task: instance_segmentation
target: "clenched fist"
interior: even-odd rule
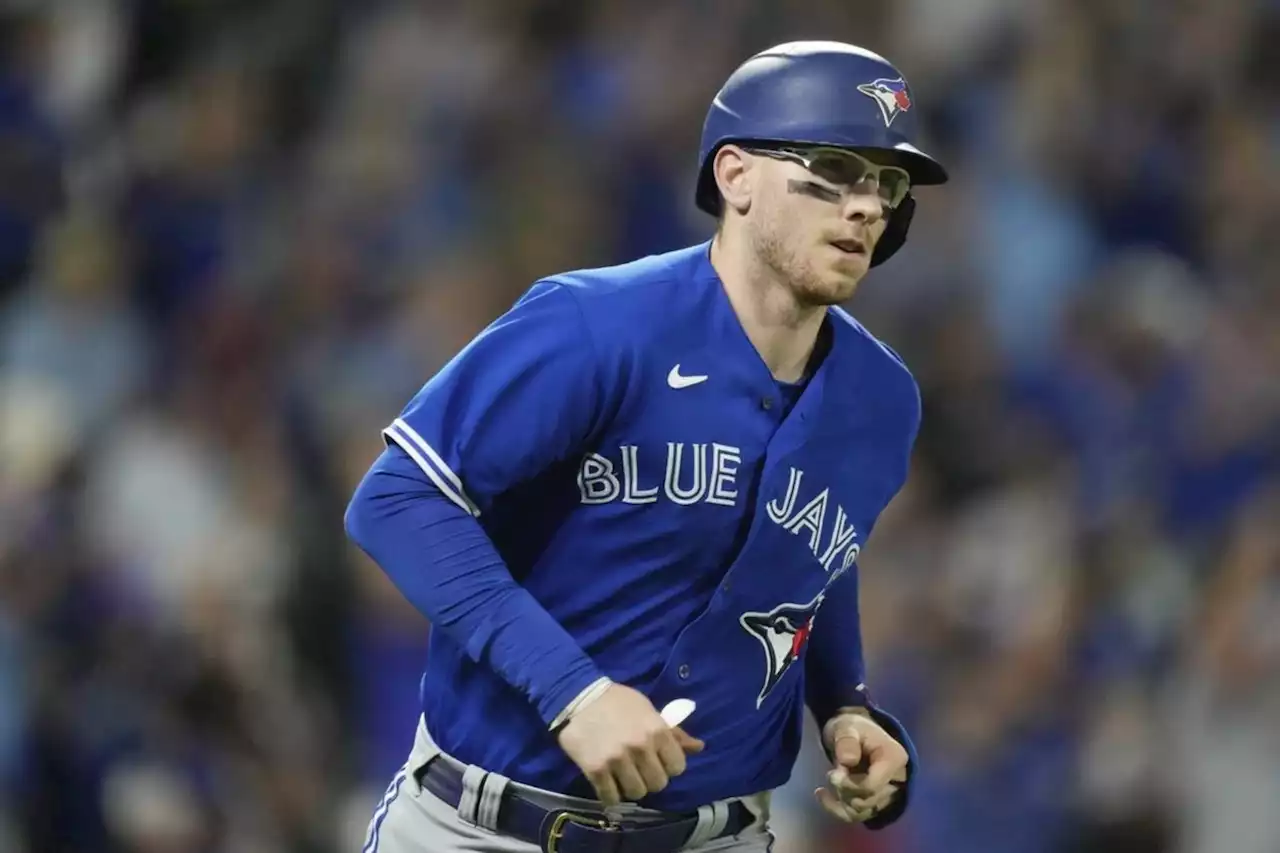
[[[636,801],[648,794],[663,790],[671,779],[686,770],[686,755],[701,752],[705,744],[677,727],[669,727],[646,696],[624,685],[612,684],[599,697],[576,713],[560,731],[558,738],[561,748],[584,773],[604,805],[615,805],[623,800]]]
[[[834,767],[828,774],[829,787],[816,789],[815,795],[826,811],[844,822],[866,822],[891,803],[901,784],[906,782],[909,757],[905,748],[877,723],[863,709],[847,709],[830,720],[824,727],[823,738],[825,744],[834,757]]]

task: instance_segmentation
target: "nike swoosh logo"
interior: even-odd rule
[[[671,370],[668,375],[667,380],[670,387],[674,389],[680,389],[696,385],[710,378],[706,375],[695,375],[685,376],[680,374],[680,365],[676,364]]]

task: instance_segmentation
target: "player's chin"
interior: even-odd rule
[[[839,305],[849,300],[855,293],[858,282],[856,278],[844,277],[837,277],[828,275],[812,283],[807,287],[803,289],[803,300],[810,305],[821,306]]]
[[[853,297],[859,283],[869,268],[869,262],[860,258],[845,258],[829,264],[818,279],[818,287],[822,293],[812,294],[828,304],[839,304]]]

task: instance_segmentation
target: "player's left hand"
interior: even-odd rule
[[[848,709],[832,718],[824,727],[823,739],[830,753],[834,755],[834,767],[828,774],[829,787],[815,789],[815,796],[826,811],[844,822],[866,822],[889,805],[907,778],[908,755],[906,749],[862,709]]]

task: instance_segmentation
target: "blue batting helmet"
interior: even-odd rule
[[[917,113],[911,92],[902,74],[884,58],[868,50],[849,44],[827,41],[797,41],[772,47],[748,59],[731,74],[712,102],[703,127],[696,195],[697,207],[718,217],[723,203],[713,175],[712,164],[716,152],[726,143],[776,143],[821,145],[888,152],[910,174],[912,186],[944,184],[948,175],[942,165],[917,147]],[[889,223],[872,256],[872,266],[887,260],[904,242],[916,201],[910,194],[889,217]]]

